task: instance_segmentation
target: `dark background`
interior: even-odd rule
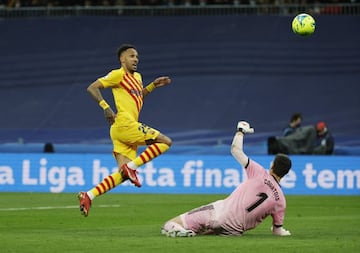
[[[6,19],[0,20],[0,90],[1,94],[0,107],[1,116],[0,143],[23,141],[28,142],[87,143],[109,143],[108,127],[101,110],[86,92],[86,87],[93,81],[119,66],[116,56],[116,50],[121,43],[131,43],[136,45],[140,56],[139,71],[143,74],[144,85],[161,75],[169,75],[173,81],[171,85],[157,90],[147,98],[141,116],[141,121],[158,129],[172,137],[177,144],[207,144],[226,143],[230,141],[238,120],[247,120],[254,126],[256,134],[251,137],[253,141],[265,142],[267,136],[281,134],[281,130],[288,122],[292,112],[302,112],[304,125],[314,124],[319,120],[326,121],[336,140],[336,145],[360,146],[360,16],[316,16],[317,28],[313,36],[304,38],[293,34],[290,25],[293,17],[263,16],[216,16],[188,17],[75,17]],[[106,98],[111,102],[111,93],[106,91]]]

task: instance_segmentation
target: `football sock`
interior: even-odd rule
[[[103,181],[93,188],[87,193],[89,197],[91,200],[98,196],[99,196],[114,188],[118,185],[122,183],[124,181],[120,172],[117,171],[103,179]]]
[[[136,169],[146,163],[150,161],[160,155],[164,153],[171,147],[164,143],[155,143],[148,146],[147,147],[142,153],[131,162],[128,163],[128,167],[132,169]]]

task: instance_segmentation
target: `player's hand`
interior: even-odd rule
[[[282,236],[289,236],[291,235],[290,231],[287,230],[282,227],[277,227],[279,228],[273,227],[271,228],[272,230],[273,235]]]
[[[254,133],[254,128],[251,128],[248,122],[244,121],[239,121],[237,125],[237,131],[239,131],[243,133],[243,134],[247,134]]]
[[[105,108],[104,113],[105,117],[109,124],[112,125],[115,121],[116,115],[110,107],[106,109]]]
[[[164,76],[156,78],[153,82],[156,87],[160,87],[171,83],[171,79],[167,76]]]

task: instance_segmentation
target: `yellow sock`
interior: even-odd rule
[[[164,143],[155,143],[148,146],[147,147],[140,155],[133,160],[133,163],[138,167],[139,167],[155,158],[160,155],[164,153],[171,147]]]
[[[117,171],[103,179],[103,181],[93,188],[90,191],[94,198],[101,195],[114,188],[118,185],[122,183],[124,181],[120,172]]]

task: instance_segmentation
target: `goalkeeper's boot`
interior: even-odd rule
[[[190,230],[184,230],[182,231],[177,231],[176,236],[177,237],[192,237],[196,235],[196,233],[194,231]]]
[[[80,211],[83,216],[84,214],[84,217],[87,217],[89,213],[89,212],[92,202],[86,192],[81,192],[78,194],[78,198],[80,202]]]
[[[162,229],[160,233],[169,237],[191,237],[196,236],[196,233],[194,231],[190,230],[168,230]]]
[[[135,186],[140,187],[141,187],[141,184],[137,176],[137,171],[129,168],[127,165],[128,164],[125,164],[121,166],[123,176],[126,177],[123,179],[129,179]]]

